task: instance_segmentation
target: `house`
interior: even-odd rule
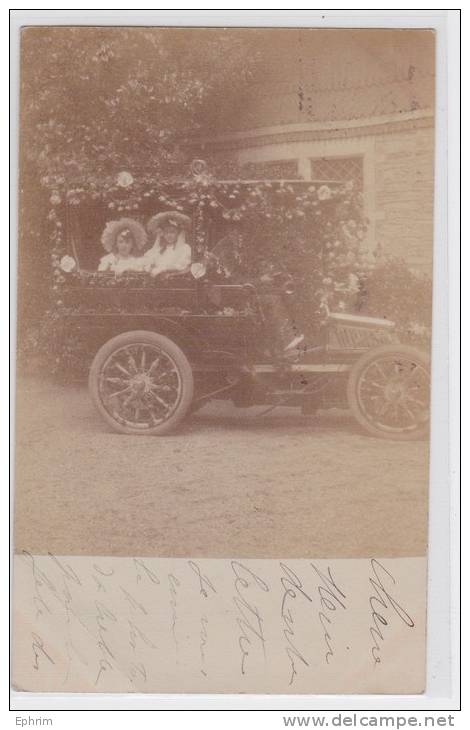
[[[250,82],[249,90],[229,126],[225,124],[224,133],[205,137],[201,147],[212,154],[229,156],[245,167],[250,178],[302,178],[308,180],[353,180],[363,192],[365,211],[370,223],[365,245],[374,255],[389,254],[403,258],[414,268],[430,274],[432,268],[434,124],[434,34],[431,30],[335,29],[253,29],[257,47],[265,63]]]

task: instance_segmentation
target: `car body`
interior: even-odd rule
[[[327,407],[349,408],[362,427],[373,436],[400,439],[420,438],[427,433],[429,421],[429,360],[427,354],[398,341],[393,322],[380,318],[330,312],[325,304],[312,335],[296,351],[287,353],[280,348],[275,324],[267,314],[266,302],[275,299],[289,312],[289,297],[296,297],[291,280],[276,276],[263,281],[249,277],[221,279],[207,263],[207,259],[196,246],[191,272],[156,276],[134,272],[121,276],[82,269],[74,235],[68,235],[69,251],[64,258],[61,315],[65,330],[79,347],[89,368],[89,387],[94,402],[107,424],[120,433],[163,435],[176,428],[184,417],[214,398],[229,399],[238,406],[299,406],[306,415]],[[292,180],[291,192],[294,197],[307,184]],[[234,181],[234,189],[240,189],[241,181]],[[230,192],[230,183],[224,182],[224,190]],[[150,197],[147,210],[154,210]],[[274,182],[268,182],[267,187],[274,190]],[[75,232],[76,224],[68,226]]]

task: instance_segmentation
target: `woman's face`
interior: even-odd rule
[[[133,243],[132,238],[128,237],[121,233],[117,236],[116,243],[117,251],[120,256],[126,257],[130,256],[133,247]]]
[[[173,245],[176,243],[178,236],[178,229],[174,226],[170,225],[164,227],[162,231],[163,237],[168,245]]]

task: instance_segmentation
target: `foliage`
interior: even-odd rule
[[[313,336],[321,323],[326,302],[332,309],[352,310],[359,300],[360,310],[397,319],[408,335],[415,325],[429,327],[430,284],[415,278],[401,261],[377,266],[360,253],[367,222],[363,219],[361,198],[352,185],[326,185],[302,182],[243,182],[244,172],[227,159],[209,160],[213,178],[200,164],[189,173],[188,151],[195,133],[221,130],[242,102],[249,79],[257,67],[256,36],[213,28],[204,35],[190,29],[127,28],[37,27],[23,30],[21,105],[22,112],[19,286],[20,320],[33,322],[32,331],[20,333],[21,353],[44,352],[56,364],[72,364],[75,345],[62,325],[64,291],[78,277],[77,272],[66,273],[60,269],[61,258],[69,253],[71,210],[76,221],[93,220],[93,206],[105,221],[126,216],[145,224],[154,213],[172,209],[189,215],[193,222],[193,251],[195,260],[206,260],[212,276],[243,281],[255,278],[259,283],[278,270],[292,274],[296,284],[294,313],[299,329]],[[132,277],[106,279],[107,285],[120,287],[136,285]],[[101,230],[88,230],[88,245],[98,250]],[[92,276],[86,282],[90,287],[105,280]],[[227,177],[239,182],[221,183]]]
[[[390,257],[382,258],[367,274],[361,276],[358,309],[363,313],[394,320],[397,324],[398,331],[403,341],[429,346],[431,334],[432,316],[432,282],[430,278],[418,272],[412,271],[404,260]]]
[[[228,276],[245,279],[260,278],[269,271],[287,271],[295,278],[299,289],[317,308],[324,300],[345,307],[347,302],[357,291],[357,271],[362,272],[367,263],[361,257],[361,242],[365,233],[366,224],[362,216],[361,199],[352,186],[339,184],[335,186],[282,182],[220,183],[205,175],[167,185],[138,177],[125,190],[116,183],[91,192],[92,199],[113,215],[117,212],[135,216],[145,222],[145,210],[154,213],[156,207],[184,212],[194,221],[193,252],[195,260],[205,258],[216,263],[214,268]],[[57,287],[66,280],[59,267],[60,259],[67,251],[62,237],[61,210],[65,197],[69,205],[76,206],[80,218],[80,206],[90,198],[90,192],[82,188],[76,188],[66,191],[57,191],[50,197],[54,205],[49,214],[51,226],[52,258]]]
[[[24,28],[21,41],[20,142],[20,231],[18,267],[19,273],[19,338],[25,328],[39,323],[50,302],[50,251],[61,250],[65,216],[60,208],[66,191],[70,189],[70,203],[75,203],[74,189],[87,191],[91,199],[97,199],[104,189],[113,195],[118,173],[126,168],[157,180],[185,172],[193,153],[184,151],[204,125],[204,133],[223,128],[227,119],[233,117],[236,104],[243,104],[244,91],[259,60],[255,40],[236,30],[162,28],[37,26]]]
[[[366,222],[363,217],[361,197],[350,184],[331,186],[280,181],[280,183],[261,182],[242,185],[209,187],[204,207],[210,211],[210,216],[223,233],[225,221],[230,233],[215,244],[215,252],[228,272],[244,280],[255,278],[258,282],[269,278],[273,272],[285,272],[293,277],[296,289],[292,313],[301,329],[307,333],[316,331],[322,320],[322,305],[326,303],[334,307],[346,308],[357,292],[358,281],[357,273],[368,266],[361,253],[361,243],[366,231]]]
[[[233,112],[235,100],[240,103],[245,86],[255,65],[256,53],[246,42],[242,33],[211,29],[202,35],[199,29],[76,27],[37,27],[24,29],[22,40],[22,123],[25,136],[23,154],[48,176],[55,175],[90,182],[127,167],[152,170],[154,175],[165,174],[175,152],[175,146],[204,125],[205,129],[222,125],[226,116]]]
[[[74,333],[69,330],[61,308],[55,306],[46,311],[37,325],[26,329],[18,343],[17,355],[18,370],[24,374],[40,374],[43,379],[48,375],[61,376],[67,376],[68,381],[75,376],[82,379],[85,374],[84,369],[89,359],[83,353],[81,344],[77,339]]]

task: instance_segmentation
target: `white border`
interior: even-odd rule
[[[433,392],[432,459],[430,509],[428,672],[428,690],[424,696],[299,696],[147,695],[31,695],[12,693],[12,707],[19,710],[90,709],[278,709],[294,712],[325,710],[394,710],[409,711],[421,709],[454,710],[458,707],[458,614],[456,572],[458,561],[457,521],[458,491],[454,472],[457,467],[458,397],[455,386],[458,367],[456,356],[458,305],[456,300],[458,260],[458,177],[458,136],[459,22],[458,11],[434,10],[404,11],[374,10],[326,10],[314,12],[301,10],[138,10],[15,10],[11,18],[12,90],[18,87],[18,28],[24,24],[190,25],[232,25],[346,27],[433,27],[437,33],[436,183],[435,190]],[[17,108],[12,104],[12,240],[14,253],[16,238],[16,194],[14,189],[17,172],[16,152]],[[449,315],[448,280],[449,266],[452,274],[452,332],[448,328]],[[449,452],[449,387],[452,388],[452,444]],[[448,359],[449,336],[451,336],[452,378],[449,382]],[[447,187],[448,146],[452,176]],[[447,240],[451,241],[448,261]],[[453,129],[447,137],[447,124]]]

